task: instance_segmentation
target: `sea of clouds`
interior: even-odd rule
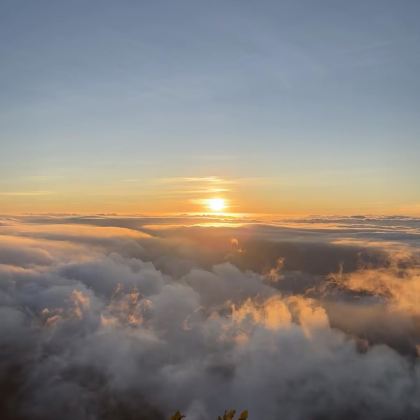
[[[227,408],[249,409],[251,420],[398,419],[420,419],[420,219],[397,217],[372,218],[360,216],[261,221],[248,219],[224,220],[206,217],[176,217],[52,216],[0,217],[0,418],[37,420],[166,419],[178,408],[191,420],[213,420]]]

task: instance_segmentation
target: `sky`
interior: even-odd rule
[[[342,2],[322,0],[266,1],[231,0],[225,1],[107,1],[43,1],[0,0],[0,208],[2,213],[76,212],[81,213],[160,213],[204,211],[203,200],[214,197],[224,197],[230,212],[297,214],[397,214],[420,215],[420,117],[420,27],[418,23],[420,4],[417,0],[377,0]]]

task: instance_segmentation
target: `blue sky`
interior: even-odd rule
[[[0,200],[7,209],[29,210],[32,203],[37,210],[56,208],[38,193],[23,203],[22,196],[27,193],[47,191],[62,197],[84,196],[105,183],[118,190],[119,181],[135,178],[147,182],[162,177],[216,176],[238,179],[271,179],[261,198],[270,211],[288,210],[268,197],[283,195],[282,186],[301,186],[293,191],[295,207],[303,209],[309,187],[318,197],[313,210],[333,208],[336,198],[360,202],[360,211],[414,209],[419,205],[420,109],[420,3],[416,1],[206,1],[10,1],[0,0],[0,143]],[[140,184],[135,190],[140,200],[144,191]],[[103,195],[110,198],[112,191],[108,189]]]

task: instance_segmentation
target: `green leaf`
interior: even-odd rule
[[[226,410],[223,417],[223,420],[233,420],[236,412],[235,410]]]
[[[244,410],[240,415],[241,416],[237,419],[240,420],[247,420],[248,418],[248,410]]]

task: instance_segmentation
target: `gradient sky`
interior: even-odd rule
[[[299,1],[201,0],[136,1],[80,0],[64,1],[0,0],[0,212],[163,212],[200,210],[203,197],[222,196],[229,200],[231,211],[274,213],[392,213],[420,214],[420,2],[416,0]]]

